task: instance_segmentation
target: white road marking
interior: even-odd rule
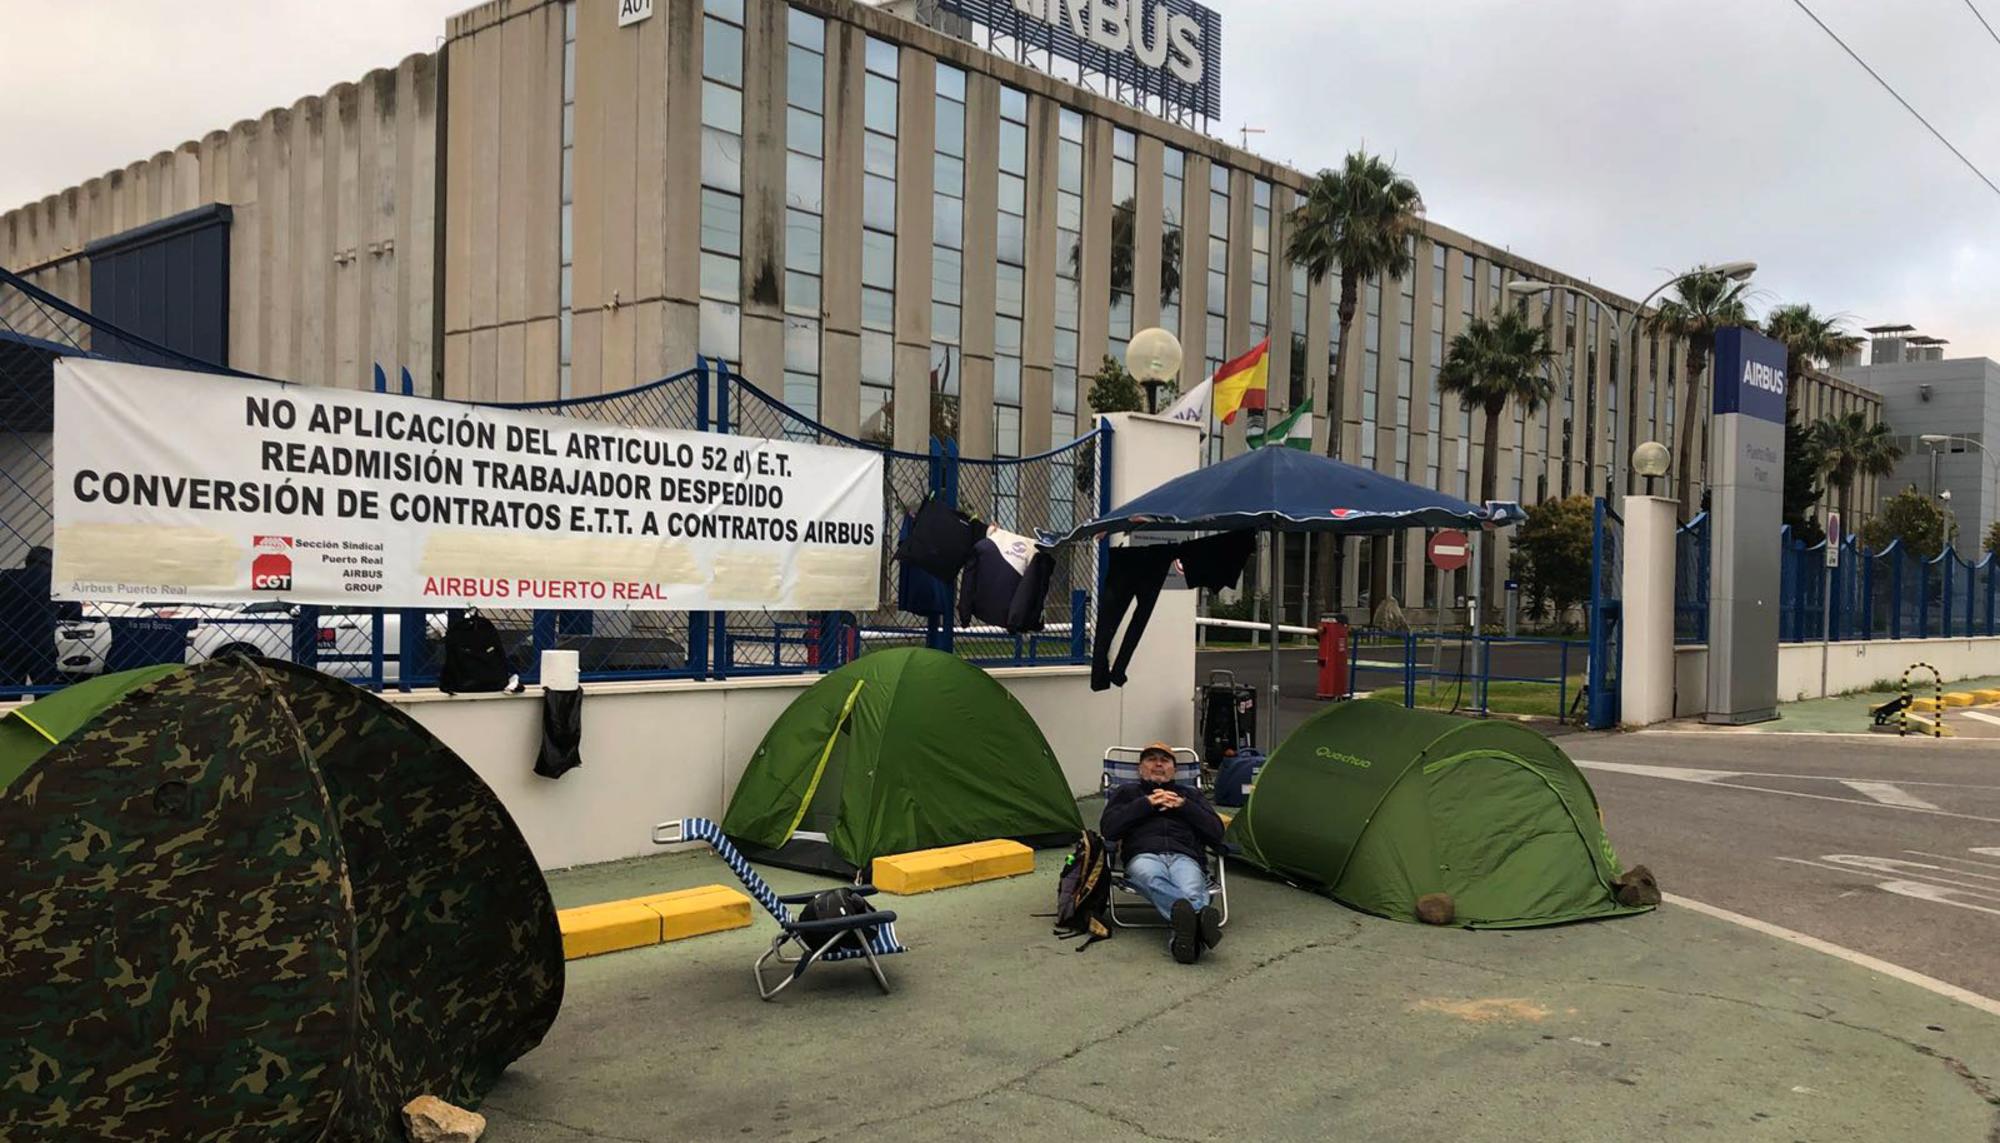
[[[1864,855],[1824,855],[1819,861],[1781,856],[1775,860],[1851,874],[1865,872],[1893,877],[1926,879],[1944,886],[1985,893],[2000,903],[2000,887],[1956,880],[1934,873],[1920,872],[1941,868],[1920,863],[1903,862],[1890,858],[1877,858]],[[1942,870],[1947,873],[1956,871]]]
[[[1974,861],[1970,859],[1925,851],[1905,850],[1904,852],[1914,855],[1932,857],[1961,864],[1977,866],[1981,868],[2000,870],[2000,864]],[[1990,849],[1973,848],[1971,852],[1993,855]]]
[[[2000,847],[1971,847],[1969,852],[1986,856],[2000,857]]]
[[[1934,809],[1929,809],[1798,791],[1774,789],[1721,781],[1721,778],[1741,776],[1733,772],[1650,766],[1575,759],[1575,764],[1582,768],[1685,781],[1728,789],[1839,803],[1844,805],[1886,809],[1983,822],[2000,825],[2000,818]]]
[[[1889,892],[1993,915],[2000,916],[2000,909],[1953,899],[1960,892],[1948,887],[1933,885],[1926,882],[1902,881],[1883,882],[1880,887]]]
[[[1734,924],[1842,960],[1961,1003],[1991,1015],[2000,1016],[2000,1001],[1878,958],[1808,935],[1725,909],[1669,893],[1661,896],[1666,903]]]
[[[1940,807],[1911,795],[1891,782],[1841,779],[1841,784],[1883,804],[1909,808],[1935,810]]]
[[[1958,716],[1993,725],[2000,725],[2000,717],[1968,709],[1960,709],[1953,712]]]

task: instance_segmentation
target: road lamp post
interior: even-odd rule
[[[1635,402],[1638,319],[1650,302],[1675,284],[1697,272],[1713,273],[1731,280],[1744,280],[1755,272],[1758,264],[1748,260],[1721,263],[1695,272],[1678,274],[1659,285],[1642,298],[1630,315],[1623,314],[1590,290],[1568,283],[1553,283],[1527,279],[1510,282],[1505,289],[1515,296],[1525,296],[1561,290],[1570,292],[1590,300],[1611,314],[1613,342],[1623,345],[1628,328],[1635,336],[1625,361],[1628,402]],[[1614,425],[1613,438],[1615,444],[1617,433]],[[1690,415],[1688,410],[1682,410],[1682,416]]]
[[[1158,412],[1158,395],[1160,387],[1178,376],[1183,362],[1183,347],[1171,332],[1159,327],[1151,327],[1135,333],[1127,345],[1125,359],[1127,370],[1143,386],[1146,396],[1146,411],[1150,414]]]
[[[1946,434],[1924,434],[1919,437],[1920,442],[1929,447],[1932,454],[1931,492],[1934,498],[1938,497],[1937,477],[1938,445],[1955,443],[1969,445],[1979,450],[1983,457],[1994,465],[1993,496],[1984,507],[1985,512],[1994,514],[1996,518],[2000,518],[2000,459],[1980,441],[1969,436]],[[1983,532],[1979,538],[1982,543],[1984,539]]]

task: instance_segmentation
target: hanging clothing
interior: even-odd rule
[[[1126,681],[1126,671],[1155,606],[1166,577],[1182,545],[1145,545],[1109,548],[1093,646],[1090,683],[1092,691],[1102,691],[1114,685],[1122,687]],[[1110,658],[1111,645],[1128,606],[1133,609],[1114,663]]]
[[[941,578],[913,561],[898,558],[897,605],[901,611],[928,618],[949,619],[952,611],[952,588],[948,578]],[[898,535],[898,553],[902,552],[913,530],[915,517],[905,514]],[[956,567],[962,567],[964,561],[962,557]]]
[[[901,563],[922,569],[938,579],[946,581],[957,575],[970,557],[973,548],[987,533],[986,525],[932,496],[926,500],[909,519],[908,529],[899,539],[895,557]]]
[[[1042,611],[1054,568],[1054,558],[1031,538],[991,527],[989,534],[974,545],[961,574],[958,599],[958,623],[968,625],[974,618],[1017,634],[1038,631],[1043,627]]]
[[[1213,590],[1232,590],[1238,587],[1244,570],[1255,550],[1256,532],[1236,530],[1174,545],[1188,587]]]

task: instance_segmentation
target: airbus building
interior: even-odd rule
[[[1286,261],[1287,219],[1309,176],[1220,141],[1223,18],[1187,0],[904,0],[877,8],[845,0],[496,0],[450,19],[440,47],[0,215],[0,264],[116,323],[235,369],[310,384],[367,387],[375,365],[411,372],[417,391],[466,400],[535,401],[619,391],[717,356],[769,393],[837,431],[921,451],[934,431],[952,433],[966,456],[1034,456],[1087,431],[1090,375],[1139,329],[1162,325],[1183,342],[1183,387],[1269,337],[1272,410],[1313,402],[1315,447],[1405,479],[1475,498],[1485,425],[1433,384],[1447,342],[1470,319],[1515,304],[1547,324],[1560,351],[1550,405],[1503,422],[1498,496],[1523,501],[1634,488],[1628,455],[1643,440],[1673,441],[1687,411],[1685,346],[1636,332],[1635,301],[1426,219],[1406,277],[1365,283],[1347,355],[1339,343],[1336,277],[1317,281]],[[1429,570],[1414,532],[1390,541],[1391,587],[1407,609],[1448,608],[1466,589],[1462,576]],[[1795,400],[1813,416],[1880,406],[1867,390],[1815,374]],[[159,271],[138,284],[105,270],[143,249]],[[1588,289],[1517,297],[1506,286],[1517,278]],[[1340,602],[1352,605],[1367,582],[1348,558]],[[1218,436],[1212,456],[1243,448],[1241,420]],[[215,288],[149,295],[192,274]],[[1706,471],[1706,417],[1695,428],[1696,473]],[[1320,162],[1336,165],[1346,141],[1329,140]],[[1304,583],[1294,545],[1287,582]]]

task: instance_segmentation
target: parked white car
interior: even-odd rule
[[[59,622],[55,631],[55,655],[59,670],[68,677],[87,677],[103,674],[112,658],[114,620],[156,620],[192,622],[185,632],[181,660],[190,665],[234,654],[293,660],[293,625],[299,611],[295,605],[278,602],[261,602],[238,606],[95,602],[83,605],[83,617]],[[365,681],[371,673],[374,638],[372,613],[321,611],[316,639],[319,656],[318,669],[330,676]],[[383,670],[386,683],[400,680],[401,613],[392,611],[383,614]],[[427,614],[428,640],[442,641],[447,616],[436,612]]]

